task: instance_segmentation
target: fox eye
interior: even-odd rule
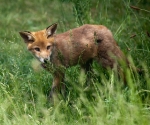
[[[49,46],[51,45],[47,46],[47,50],[49,50],[51,46]]]
[[[33,50],[40,51],[40,48],[36,47],[37,48],[33,48],[35,49]]]

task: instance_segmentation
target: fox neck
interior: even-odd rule
[[[57,55],[56,51],[57,53],[57,47],[55,43],[53,46],[52,52],[50,56],[50,61],[51,63],[55,63],[55,60]]]

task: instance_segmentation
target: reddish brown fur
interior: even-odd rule
[[[113,68],[116,64],[117,66],[117,60],[124,60],[124,56],[122,52],[116,43],[112,35],[111,31],[104,26],[102,25],[91,25],[87,24],[60,34],[54,35],[54,33],[57,27],[57,24],[54,24],[47,28],[47,29],[36,32],[20,32],[20,34],[24,40],[27,44],[28,49],[41,61],[45,60],[42,63],[43,67],[49,71],[49,67],[50,65],[54,65],[54,67],[58,67],[53,73],[54,77],[52,89],[52,90],[50,94],[51,97],[55,88],[60,88],[61,84],[62,79],[63,81],[64,75],[64,71],[59,70],[59,67],[66,67],[66,68],[71,66],[79,64],[84,68],[89,71],[92,60],[96,60],[99,63],[104,67],[106,68],[108,67]],[[46,60],[45,59],[51,62],[51,64],[47,64]],[[38,47],[41,51],[37,51],[36,47]],[[50,49],[47,49],[48,46],[50,46]],[[39,57],[41,58],[43,59],[39,59]]]

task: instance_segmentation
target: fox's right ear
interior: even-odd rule
[[[31,32],[27,31],[22,31],[24,32],[19,32],[20,36],[23,38],[25,43],[32,42],[34,41],[34,37],[32,36]]]

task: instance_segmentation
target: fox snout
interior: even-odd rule
[[[47,51],[43,51],[35,52],[37,51],[32,51],[33,55],[42,63],[46,63],[51,60],[50,59],[51,52]]]
[[[49,60],[50,62],[50,57],[48,56],[46,57],[37,57],[40,62],[43,63],[48,63]]]
[[[44,63],[46,63],[47,64],[49,60],[46,58],[44,59]]]

